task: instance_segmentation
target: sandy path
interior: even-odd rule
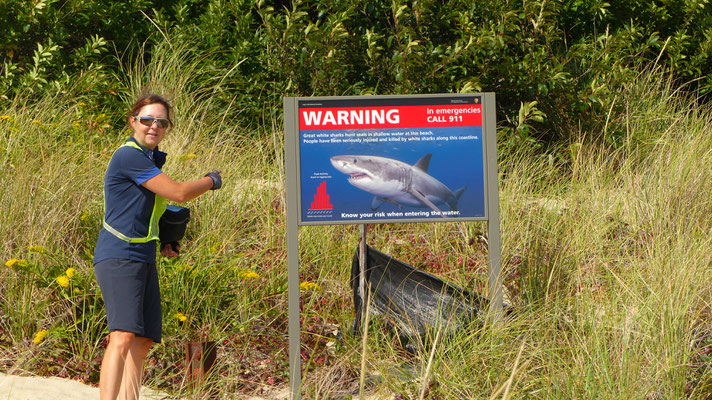
[[[99,389],[77,381],[55,377],[33,377],[10,375],[0,372],[0,400],[99,400]],[[263,397],[238,396],[234,399],[259,400],[288,400],[290,396],[289,387],[282,387]],[[164,400],[175,399],[168,395],[142,386],[140,400]]]
[[[54,377],[45,378],[43,377],[24,377],[0,373],[0,400],[95,400],[99,399],[99,389],[96,387],[89,386],[76,381]],[[170,398],[164,394],[144,387],[141,391],[141,399],[150,400],[157,400]]]

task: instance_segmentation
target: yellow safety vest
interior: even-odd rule
[[[155,194],[155,198],[154,205],[150,219],[148,234],[144,237],[134,238],[128,237],[109,225],[104,217],[103,226],[106,230],[118,238],[129,243],[145,243],[154,240],[159,240],[159,221],[166,209],[167,204],[167,200],[158,194]],[[132,141],[128,141],[120,147],[128,146],[133,147],[143,152],[143,150],[139,145]],[[106,200],[105,187],[104,190],[104,215],[106,211]]]

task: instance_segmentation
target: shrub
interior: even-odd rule
[[[0,5],[0,22],[9,32],[0,39],[0,56],[3,60],[0,88],[7,102],[20,92],[37,94],[49,90],[61,91],[71,84],[75,75],[93,76],[87,89],[102,95],[98,101],[105,105],[116,104],[117,98],[106,93],[125,91],[113,75],[121,75],[121,65],[142,53],[142,63],[150,60],[156,42],[192,43],[199,70],[208,73],[203,86],[210,87],[219,81],[220,90],[212,92],[216,112],[237,115],[241,125],[259,132],[274,117],[280,117],[282,96],[443,93],[485,91],[496,92],[502,139],[514,146],[546,145],[572,141],[576,131],[600,128],[623,109],[614,89],[634,79],[641,67],[654,62],[666,68],[681,84],[695,79],[694,88],[707,95],[712,89],[712,14],[707,0],[677,0],[660,5],[641,0],[613,4],[599,0],[531,1],[516,3],[500,0],[486,2],[452,1],[336,1],[318,0],[270,1],[182,0],[174,2],[125,0],[106,1],[9,0]],[[621,132],[605,130],[600,140],[619,145]],[[118,57],[108,56],[112,46]]]

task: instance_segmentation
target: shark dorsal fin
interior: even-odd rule
[[[414,167],[423,171],[423,172],[427,172],[432,154],[430,153],[429,153],[425,155],[415,164],[414,163]]]

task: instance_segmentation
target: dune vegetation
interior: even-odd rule
[[[710,110],[655,71],[645,71],[618,93],[626,113],[611,115],[607,129],[625,130],[623,145],[613,148],[588,140],[597,133],[581,131],[552,158],[524,150],[500,155],[500,206],[505,296],[515,311],[505,322],[493,324],[485,320],[461,334],[440,338],[430,352],[409,353],[378,319],[369,325],[365,343],[348,330],[353,316],[349,277],[350,261],[359,239],[357,226],[301,227],[300,234],[303,394],[311,399],[363,392],[390,398],[705,398],[712,394],[710,294],[712,188]],[[151,89],[172,96],[176,110],[175,127],[161,147],[171,155],[164,171],[178,179],[189,179],[215,167],[224,170],[225,188],[188,204],[193,215],[179,260],[159,259],[164,308],[165,339],[149,356],[146,384],[179,396],[191,393],[267,394],[288,383],[286,267],[282,127],[277,118],[258,136],[211,112],[211,87],[197,92],[184,91],[194,75],[181,47],[150,63],[133,67],[126,75],[132,95],[143,89],[140,82],[151,81]],[[106,331],[101,298],[90,263],[94,242],[102,223],[102,176],[110,155],[129,132],[106,125],[107,115],[89,110],[80,94],[70,91],[30,102],[19,99],[2,111],[0,253],[5,262],[1,271],[0,334],[2,367],[10,372],[63,376],[96,384]],[[372,225],[369,244],[468,290],[487,295],[487,228],[480,223]],[[218,361],[204,386],[191,389],[184,378],[183,341],[207,338],[218,342]]]
[[[600,76],[588,95],[601,97],[574,118],[551,121],[558,103],[519,102],[511,95],[498,132],[500,217],[504,295],[513,312],[498,324],[484,318],[455,335],[434,334],[409,352],[385,320],[373,318],[363,336],[349,330],[354,317],[350,277],[351,262],[358,243],[357,225],[300,227],[300,256],[303,397],[318,399],[372,396],[390,399],[570,399],[703,399],[712,397],[712,238],[712,139],[712,115],[706,86],[693,79],[686,81],[654,59]],[[57,84],[12,84],[13,95],[0,97],[0,326],[0,370],[10,373],[65,377],[96,385],[107,332],[102,300],[90,261],[103,216],[102,189],[104,171],[113,152],[129,134],[123,112],[138,94],[149,91],[165,94],[175,106],[175,125],[160,147],[170,155],[163,171],[179,180],[194,179],[213,169],[223,170],[224,188],[187,203],[192,216],[179,259],[158,259],[163,299],[164,340],[149,355],[144,384],[179,398],[272,396],[288,387],[287,308],[283,123],[279,107],[289,79],[263,83],[243,98],[230,97],[230,85],[251,83],[228,68],[210,68],[209,58],[181,35],[181,41],[159,29],[151,47],[118,57],[115,71],[87,67]],[[479,295],[488,296],[487,239],[485,223],[370,224],[369,245]],[[218,360],[203,384],[192,385],[185,376],[184,343],[193,340],[216,341]],[[337,87],[304,88],[296,94],[373,94]],[[417,71],[411,68],[407,78],[393,78],[393,93],[428,91],[399,85]],[[467,85],[464,79],[448,91],[490,90],[488,82]],[[542,121],[558,125],[549,135],[536,136]],[[324,23],[320,38],[336,47],[342,36],[330,37]],[[314,71],[340,70],[326,59]],[[271,47],[277,65],[279,48]]]

